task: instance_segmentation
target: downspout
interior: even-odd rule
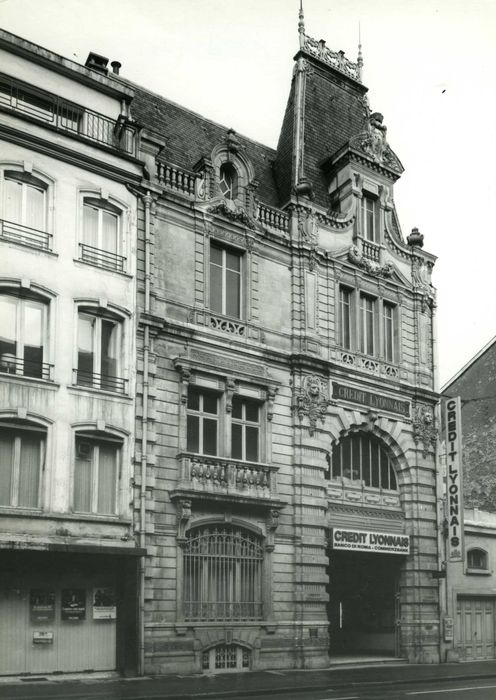
[[[143,359],[142,417],[141,459],[140,490],[140,525],[139,542],[141,550],[146,548],[146,487],[147,483],[148,441],[147,435],[148,419],[149,371],[149,348],[150,336],[149,325],[145,323],[144,328]],[[139,618],[138,623],[139,645],[139,676],[144,675],[145,669],[145,635],[144,631],[145,621],[145,555],[141,555],[139,566]],[[150,219],[152,197],[149,192],[143,196],[144,208],[144,229],[145,263],[144,276],[145,280],[144,301],[144,314],[148,314],[150,309]]]

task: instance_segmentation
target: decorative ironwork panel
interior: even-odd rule
[[[80,243],[81,254],[80,255],[80,259],[84,262],[103,268],[120,272],[124,272],[126,257],[85,244]]]

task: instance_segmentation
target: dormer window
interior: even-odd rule
[[[237,171],[231,163],[226,162],[220,166],[219,175],[219,184],[222,195],[227,199],[233,200],[237,198],[238,194],[238,178]]]
[[[364,194],[361,201],[362,225],[362,234],[365,240],[378,243],[377,210],[377,199]]]

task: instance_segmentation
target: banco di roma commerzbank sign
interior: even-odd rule
[[[396,399],[392,397],[370,392],[334,382],[332,384],[332,398],[346,401],[357,404],[364,405],[379,411],[381,410],[401,415],[405,417],[410,417],[410,402]]]
[[[335,550],[341,550],[365,552],[386,553],[408,555],[410,551],[410,539],[408,535],[401,534],[358,530],[333,528],[332,533],[332,548]]]

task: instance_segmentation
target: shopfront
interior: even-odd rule
[[[137,618],[136,557],[131,556],[66,552],[4,551],[0,555],[0,675],[45,674],[90,671],[110,671],[133,672],[136,666],[137,646],[136,622]]]

